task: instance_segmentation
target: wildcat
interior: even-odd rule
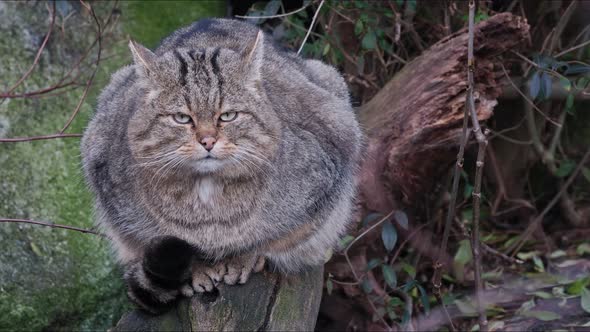
[[[220,281],[228,284],[245,283],[251,273],[262,270],[266,260],[277,270],[288,273],[324,263],[328,251],[334,247],[349,222],[355,191],[353,178],[358,168],[362,144],[362,134],[350,103],[346,83],[335,69],[317,60],[305,60],[274,45],[272,39],[255,26],[241,21],[225,19],[207,19],[178,30],[164,40],[154,52],[134,42],[129,42],[134,63],[117,71],[99,97],[97,109],[84,134],[81,146],[85,176],[94,195],[97,222],[110,239],[124,268],[129,297],[143,309],[153,312],[169,307],[180,294],[212,291]]]

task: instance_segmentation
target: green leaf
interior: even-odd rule
[[[562,162],[561,162],[558,169],[557,168],[556,175],[558,177],[565,177],[569,175],[573,171],[576,166],[576,163],[570,160],[566,160]]]
[[[590,313],[590,292],[587,288],[583,288],[581,295],[581,306],[586,312]]]
[[[475,316],[477,315],[477,311],[473,304],[472,305],[471,301],[465,301],[456,299],[454,303],[462,314],[466,316]]]
[[[570,93],[567,97],[566,100],[566,109],[571,109],[573,107],[574,103],[574,95]]]
[[[459,247],[454,257],[454,261],[457,263],[464,265],[468,263],[472,260],[472,254],[471,245],[469,240],[461,240],[459,244]]]
[[[453,265],[453,269],[455,277],[461,282],[464,278],[464,273],[465,265],[472,260],[472,254],[471,245],[469,240],[462,240],[459,244],[457,251],[454,257]]]
[[[410,318],[410,313],[409,311],[404,309],[403,315],[402,318],[401,325],[404,326],[409,322]]]
[[[442,297],[442,304],[445,305],[450,305],[456,302],[456,297],[454,294],[450,293],[445,293]]]
[[[538,72],[535,72],[532,77],[529,89],[529,93],[532,99],[536,99],[541,89],[541,83],[540,76]]]
[[[516,236],[509,238],[501,247],[505,249],[508,248],[517,241],[520,240],[520,235],[516,235]]]
[[[548,321],[557,320],[561,318],[562,317],[558,314],[553,312],[547,311],[540,311],[533,310],[529,311],[526,311],[521,313],[522,316],[535,318],[544,321]]]
[[[485,280],[497,280],[501,279],[503,273],[501,268],[497,269],[495,269],[491,271],[484,272],[482,275],[482,279]]]
[[[372,258],[368,263],[365,269],[367,271],[371,270],[372,269],[381,264],[381,259],[376,258]]]
[[[385,247],[388,252],[390,251],[394,248],[397,241],[397,232],[394,227],[392,223],[388,220],[384,222],[382,229],[382,240]]]
[[[368,50],[375,49],[377,42],[376,34],[373,30],[369,29],[363,38],[361,42],[361,44],[363,48]]]
[[[585,277],[575,280],[574,282],[567,286],[566,291],[568,294],[573,295],[579,295],[581,294],[583,289],[589,285],[590,285],[590,277]]]
[[[387,285],[393,289],[396,288],[397,284],[397,279],[396,274],[392,267],[389,265],[383,264],[382,267],[382,271],[385,282],[386,280]]]
[[[470,223],[473,219],[473,209],[468,208],[470,209],[465,209],[461,211],[462,220],[467,222]],[[469,197],[465,197],[466,199]]]
[[[532,258],[534,263],[535,269],[540,272],[544,272],[545,270],[544,264],[543,263],[541,259],[537,256],[533,256],[533,258]]]
[[[411,290],[413,289],[413,288],[416,284],[416,280],[411,280],[405,284],[402,289],[403,292],[407,293]]]
[[[539,255],[539,251],[538,251],[534,250],[536,251],[526,252],[519,252],[516,257],[522,260],[530,260],[534,257]]]
[[[549,256],[549,258],[554,259],[567,256],[567,253],[563,250],[558,249],[558,250],[553,251]]]
[[[470,198],[473,192],[474,186],[473,186],[469,184],[465,184],[464,188],[464,192],[463,194],[465,199],[466,199]]]
[[[564,89],[564,90],[569,92],[571,89],[571,85],[572,85],[570,80],[564,77],[560,77],[560,81],[559,79],[561,85]]]
[[[375,221],[380,219],[384,217],[384,215],[380,213],[373,212],[369,214],[363,218],[362,223],[363,226],[366,226]]]
[[[264,16],[273,16],[277,14],[279,10],[281,5],[281,1],[279,0],[270,0],[266,5],[264,11]]]
[[[417,285],[417,287],[420,293],[420,298],[426,314],[428,314],[430,311],[430,307],[429,298],[425,290],[421,285]]]
[[[396,221],[403,229],[408,230],[409,223],[408,220],[406,213],[400,210],[396,210],[393,215],[393,216]]]
[[[40,249],[39,248],[34,242],[30,242],[31,249],[37,256],[42,257],[43,255]]]
[[[587,85],[590,81],[590,78],[583,76],[578,79],[576,85],[578,89],[585,89]]]
[[[536,306],[536,304],[534,298],[530,300],[522,303],[520,307],[517,311],[516,313],[518,314],[522,314],[524,312],[529,311]]]
[[[586,73],[590,72],[590,66],[579,64],[574,64],[570,66],[567,69],[564,74],[566,75],[579,74]]]
[[[402,264],[402,269],[413,279],[415,278],[416,274],[416,269],[412,266],[404,262]]]
[[[398,307],[404,304],[404,303],[400,298],[396,297],[392,297],[388,303],[388,307],[389,307],[393,308]]]
[[[341,239],[339,244],[342,249],[346,248],[355,238],[353,237],[355,236],[347,235]]]
[[[331,295],[333,290],[333,283],[331,279],[328,279],[326,282],[326,287],[328,295]]]
[[[544,299],[549,299],[554,298],[554,295],[550,293],[543,291],[534,291],[536,292],[526,293],[529,295],[533,295],[539,298]]]
[[[323,49],[322,55],[324,56],[327,55],[330,50],[330,44],[328,43],[326,43]]]
[[[585,254],[590,254],[590,244],[588,243],[583,243],[579,245],[578,246],[576,249],[576,253],[581,256]]]
[[[552,80],[550,75],[545,72],[543,72],[541,76],[542,86],[542,96],[544,99],[548,99],[551,95],[552,91]]]
[[[361,287],[365,293],[370,294],[373,289],[372,285],[366,278],[362,280]]]
[[[357,20],[357,23],[356,21],[354,31],[355,35],[359,36],[363,31],[363,21],[361,20]]]
[[[586,168],[588,167],[583,167],[582,169],[582,173],[585,179],[589,182],[590,182],[590,169]]]

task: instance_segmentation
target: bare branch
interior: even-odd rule
[[[77,138],[82,137],[82,134],[65,134],[59,133],[57,134],[48,135],[36,136],[23,137],[9,138],[0,138],[0,143],[26,142],[29,141],[44,140],[60,138],[72,138],[76,137]]]
[[[297,53],[299,55],[301,52],[308,38],[312,31],[316,21],[318,15],[325,1],[326,0],[322,0],[319,5],[314,15],[311,23],[306,35],[303,40],[301,45]]]
[[[86,98],[95,76],[98,70],[100,62],[102,50],[102,28],[100,23],[93,8],[89,4],[85,4],[82,0],[81,3],[90,11],[91,15],[95,22],[97,27],[97,39],[98,45],[96,65],[95,68],[87,82],[85,89],[75,109],[59,133],[63,134],[71,124],[74,119],[79,112],[83,103]]]
[[[306,5],[300,8],[293,11],[281,14],[274,15],[268,16],[249,16],[235,15],[234,17],[245,19],[266,19],[279,18],[289,16],[295,14],[304,10],[311,5],[312,1]]]
[[[0,218],[0,223],[23,223],[39,225],[54,228],[66,229],[83,233],[98,235],[98,236],[105,237],[105,235],[96,231],[77,227],[58,224],[50,223],[52,222],[39,221],[24,219]]]
[[[23,83],[26,78],[32,73],[38,62],[42,53],[45,48],[53,30],[54,25],[55,21],[55,1],[53,1],[52,9],[49,9],[51,16],[51,20],[49,29],[42,43],[39,48],[32,64],[25,74],[9,89],[2,95],[7,95],[12,93],[19,85]]]

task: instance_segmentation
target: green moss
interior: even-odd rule
[[[114,325],[124,311],[129,308],[118,269],[113,262],[107,242],[97,236],[31,225],[2,223],[0,227],[0,240],[3,249],[0,254],[0,330],[105,330]],[[79,138],[18,143],[0,143],[0,217],[35,219],[88,228],[92,227],[92,199],[84,184],[80,168]],[[81,133],[90,117],[100,89],[106,85],[112,72],[131,61],[125,44],[128,36],[151,46],[170,32],[201,17],[222,14],[223,2],[148,2],[123,2],[120,20],[123,24],[115,27],[102,53],[103,57],[92,88],[77,117],[67,132]],[[49,23],[46,6],[14,2],[0,3],[0,51],[3,61],[0,71],[2,90],[15,83],[32,62],[40,42],[43,38]],[[82,88],[58,96],[50,98],[2,100],[0,104],[0,137],[11,137],[52,134],[62,127],[81,96]],[[88,17],[76,11],[67,20],[64,31],[56,29],[34,72],[16,92],[29,91],[49,86],[58,80],[66,69],[74,63],[94,37],[93,27]],[[75,10],[75,4],[60,1],[57,5],[59,14],[64,16]],[[99,3],[92,4],[101,17],[110,10],[111,3]]]
[[[225,9],[225,1],[216,1],[126,1],[123,5],[123,13],[127,12],[129,16],[124,22],[125,30],[129,32],[132,38],[150,48],[157,46],[161,39],[181,27],[189,24],[202,18],[223,16]]]

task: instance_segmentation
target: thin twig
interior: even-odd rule
[[[58,133],[58,134],[45,135],[39,136],[20,137],[10,138],[0,138],[0,143],[22,142],[41,140],[55,139],[62,138],[77,138],[82,137],[82,134],[62,134]]]
[[[101,57],[102,49],[102,28],[100,23],[93,8],[89,5],[80,0],[80,1],[89,11],[96,24],[97,28],[97,39],[98,45],[96,65],[94,70],[91,75],[91,76],[87,82],[85,89],[75,109],[59,133],[62,134],[66,131],[73,121],[79,112],[84,101],[85,100],[99,67]]]
[[[245,19],[266,19],[279,18],[289,16],[295,14],[304,10],[312,4],[312,2],[311,2],[306,5],[300,8],[293,11],[281,14],[274,15],[268,16],[249,16],[235,15],[234,17]]]
[[[552,37],[551,43],[547,53],[550,54],[556,49],[557,45],[561,38],[561,36],[566,26],[567,26],[577,7],[577,0],[572,0],[567,8],[564,12],[560,17],[560,19],[555,28],[555,32]]]
[[[476,170],[473,194],[473,212],[472,235],[472,251],[474,264],[474,268],[476,292],[479,327],[481,332],[486,332],[488,328],[486,315],[482,297],[484,290],[485,292],[482,276],[480,241],[479,229],[481,196],[481,186],[486,147],[487,143],[486,137],[479,124],[475,107],[474,94],[475,85],[474,80],[475,61],[473,53],[474,26],[475,8],[475,0],[469,0],[469,19],[468,42],[468,77],[467,102],[470,113],[474,135],[479,145],[476,164]]]
[[[318,15],[325,1],[326,0],[322,0],[319,5],[314,15],[311,23],[307,33],[303,40],[301,45],[297,53],[299,55],[301,52],[310,34],[313,29]]]
[[[42,43],[37,52],[32,64],[25,74],[9,89],[2,95],[9,95],[32,73],[38,62],[42,53],[45,48],[53,30],[54,25],[55,21],[55,0],[53,3],[52,9],[49,10],[51,15],[51,20],[49,29]]]
[[[481,243],[483,249],[487,252],[498,257],[507,261],[513,264],[519,264],[519,265],[524,263],[522,260],[511,257],[491,247],[485,243]]]
[[[83,233],[98,235],[98,236],[105,237],[105,235],[101,233],[92,230],[70,226],[52,223],[50,222],[39,221],[24,219],[2,218],[0,218],[0,223],[23,223],[39,225],[54,228],[66,229]]]
[[[471,133],[467,128],[468,120],[468,110],[466,104],[463,121],[463,128],[458,155],[453,174],[453,181],[451,191],[451,196],[449,202],[443,234],[442,242],[439,251],[439,256],[434,264],[433,287],[434,293],[437,298],[442,298],[440,293],[442,273],[445,268],[442,263],[444,254],[447,248],[451,225],[455,214],[456,202],[461,171],[463,168],[465,147]]]
[[[588,45],[590,45],[590,40],[587,40],[587,41],[580,44],[567,49],[555,55],[554,57],[557,58],[564,55],[568,53],[584,47]]]

